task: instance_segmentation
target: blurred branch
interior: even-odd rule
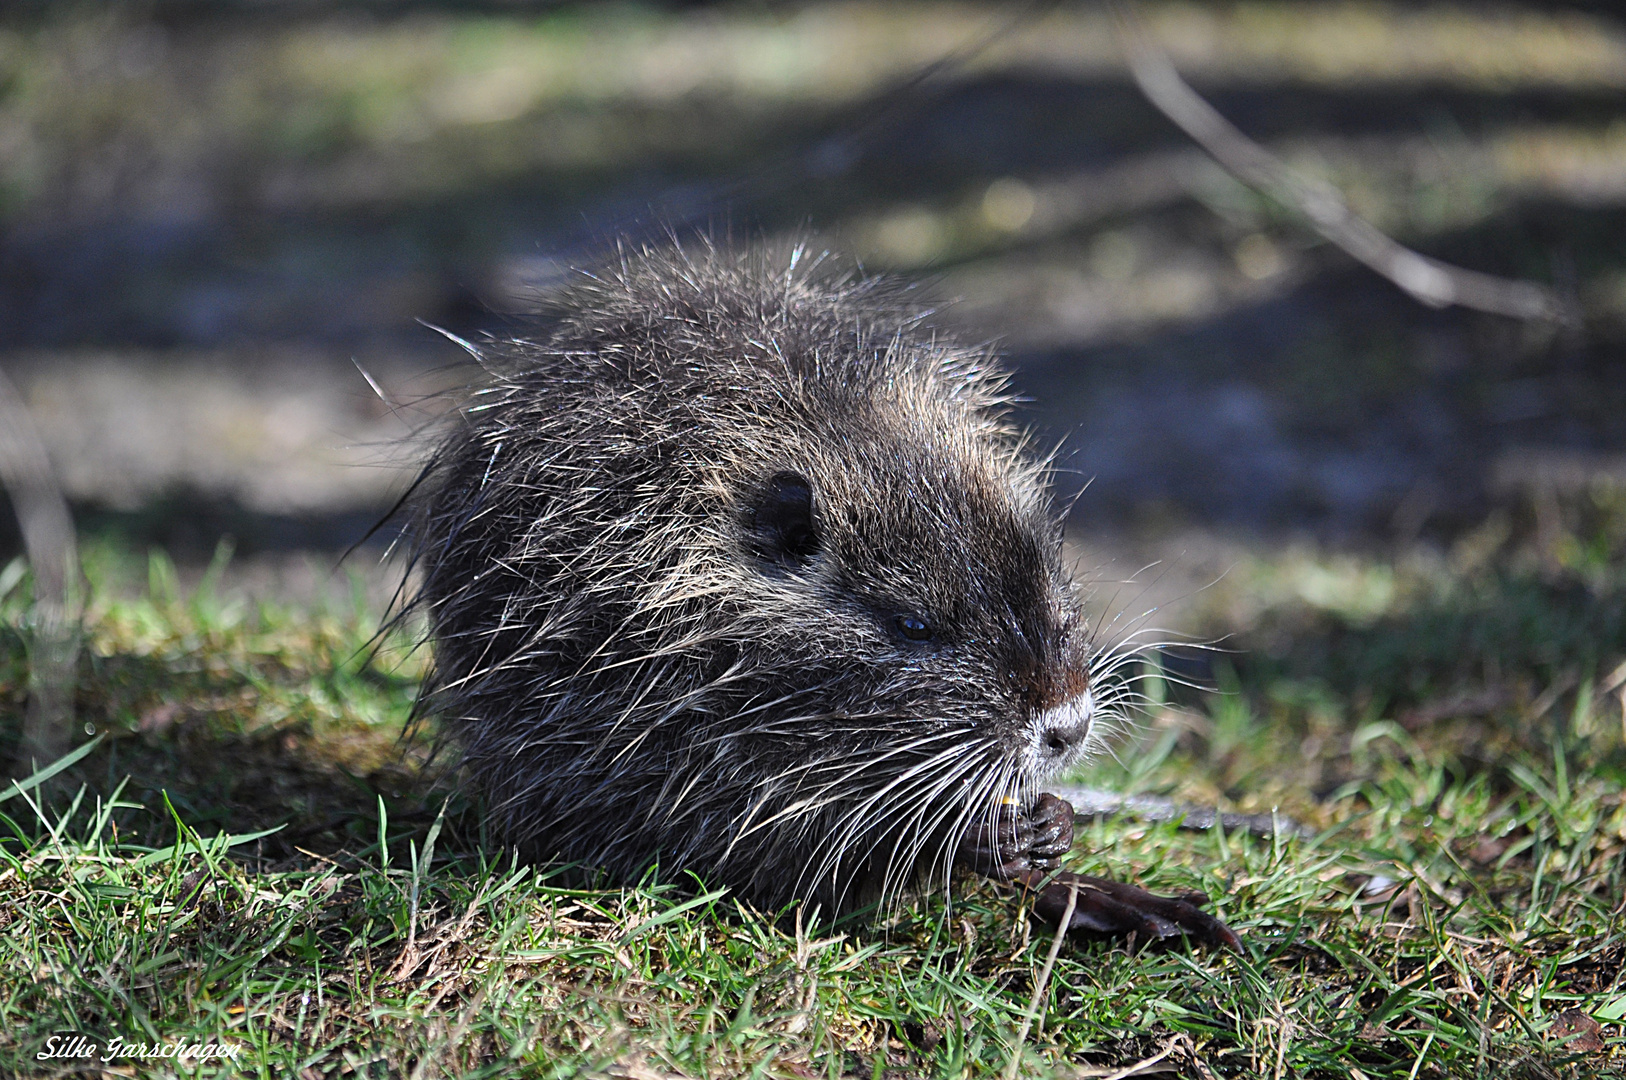
[[[67,747],[73,704],[74,673],[79,643],[79,567],[73,523],[38,431],[22,397],[10,379],[0,371],[0,479],[11,499],[34,578],[35,597],[29,646],[30,658],[30,693],[22,740],[14,767],[19,777],[30,774],[32,761],[44,765],[56,760]]]
[[[1127,1],[1107,0],[1114,13],[1120,47],[1134,79],[1148,100],[1236,178],[1301,214],[1321,236],[1430,307],[1459,306],[1525,320],[1541,320],[1570,325],[1580,322],[1577,313],[1549,288],[1533,282],[1503,278],[1442,263],[1403,246],[1354,213],[1338,190],[1327,181],[1301,174],[1237,129],[1182,78],[1165,52],[1151,41]]]

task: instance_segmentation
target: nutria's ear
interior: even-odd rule
[[[813,518],[813,495],[810,481],[801,474],[787,471],[775,474],[758,490],[747,516],[751,545],[758,556],[770,561],[787,564],[804,561],[818,551],[819,541]]]

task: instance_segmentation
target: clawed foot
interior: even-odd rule
[[[1074,813],[1071,804],[1050,794],[1042,794],[1032,806],[1025,809],[1014,804],[1002,805],[995,820],[975,826],[962,841],[958,856],[960,862],[976,872],[1003,881],[1014,881],[1023,873],[1055,869],[1060,858],[1072,847]]]
[[[1018,874],[1015,880],[1035,891],[1034,911],[1052,924],[1059,924],[1065,915],[1070,893],[1076,889],[1077,897],[1067,931],[1123,937],[1133,934],[1145,943],[1185,935],[1212,946],[1242,951],[1241,942],[1233,930],[1200,907],[1209,899],[1201,893],[1188,893],[1175,897],[1160,897],[1132,885],[1064,871],[1050,875],[1029,871]]]
[[[1145,943],[1184,935],[1213,946],[1242,950],[1239,937],[1222,922],[1200,908],[1208,899],[1197,892],[1164,898],[1131,885],[1054,869],[1072,845],[1074,812],[1070,803],[1045,793],[1030,807],[1003,805],[995,820],[970,830],[957,853],[961,863],[986,876],[1023,885],[1034,892],[1034,911],[1053,924],[1061,923],[1072,891],[1077,894],[1067,931],[1116,936],[1134,936]]]

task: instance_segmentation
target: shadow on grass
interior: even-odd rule
[[[113,582],[129,569],[91,565],[92,597],[76,679],[74,741],[101,734],[101,744],[49,787],[49,803],[66,807],[82,783],[92,801],[122,790],[113,822],[122,842],[161,848],[177,841],[177,815],[192,831],[242,834],[272,830],[247,854],[267,861],[289,858],[300,849],[326,856],[378,843],[381,808],[392,840],[424,831],[455,789],[449,774],[456,753],[437,753],[430,732],[407,723],[420,674],[410,630],[379,631],[382,616],[368,605],[366,582],[353,578],[348,602],[330,597],[301,608],[287,608],[222,593],[218,583],[231,549],[225,545],[193,594],[181,597],[173,565],[162,554],[150,556],[146,594],[127,598]],[[0,761],[15,758],[28,691],[27,617],[19,615],[0,624]],[[0,607],[26,607],[26,584],[0,599]]]

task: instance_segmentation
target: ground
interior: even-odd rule
[[[1203,557],[1232,559],[1226,576],[1191,598],[1188,626],[1214,646],[1147,654],[1147,710],[1085,782],[1298,820],[1305,834],[1265,838],[1108,818],[1082,829],[1069,867],[1170,892],[1197,889],[1245,939],[1244,954],[1064,941],[1025,1040],[1016,1039],[1053,938],[1012,890],[968,880],[871,918],[831,926],[812,915],[753,911],[691,880],[590,889],[552,869],[511,865],[433,749],[433,731],[405,727],[424,656],[406,627],[377,639],[381,615],[363,571],[322,599],[289,606],[254,601],[209,575],[188,591],[158,553],[147,568],[94,548],[77,713],[96,738],[64,777],[5,800],[0,1051],[24,1072],[63,1073],[64,1063],[31,1063],[50,1032],[231,1041],[268,1073],[283,1075],[963,1076],[1000,1073],[1015,1056],[1024,1075],[1100,1075],[1144,1059],[1195,1076],[1582,1076],[1623,1069],[1626,947],[1626,581],[1619,573],[1623,518],[1569,513],[1555,550],[1506,520],[1443,556],[1385,559],[1294,548],[1244,557],[1217,544]],[[4,695],[16,706],[26,693],[27,579],[9,575]]]

